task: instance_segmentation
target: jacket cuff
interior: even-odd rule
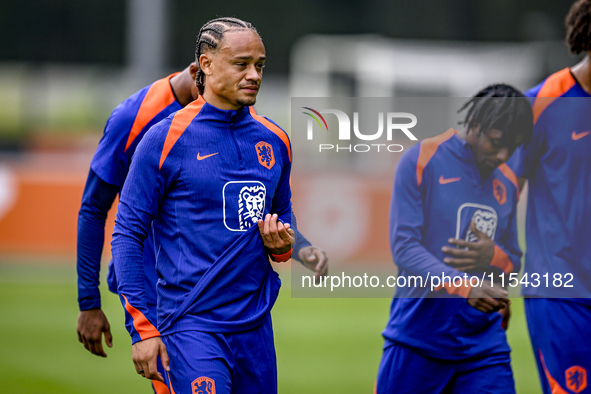
[[[499,268],[506,273],[512,272],[514,267],[512,262],[504,250],[497,245],[495,245],[493,258],[490,264],[491,266]]]

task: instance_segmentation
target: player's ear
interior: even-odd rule
[[[192,79],[195,80],[197,73],[199,70],[199,66],[197,62],[195,61],[196,62],[192,62],[189,67],[189,71]]]
[[[478,124],[468,129],[467,134],[471,134],[471,135],[475,136],[479,135],[481,127],[481,124]]]
[[[200,55],[199,62],[200,67],[206,76],[208,76],[212,74],[212,63],[213,57],[211,53],[205,53]]]

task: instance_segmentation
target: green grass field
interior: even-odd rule
[[[75,328],[78,314],[76,298],[76,276],[74,267],[22,264],[1,264],[0,269],[0,388],[0,393],[22,394],[57,393],[61,394],[76,393],[151,393],[149,382],[136,375],[131,360],[130,339],[123,325],[123,311],[116,296],[110,294],[103,288],[103,308],[110,321],[114,338],[114,348],[107,349],[108,359],[103,359],[89,354],[78,341]],[[273,312],[278,363],[280,393],[372,393],[381,353],[382,340],[380,334],[388,318],[390,299],[291,299],[288,280],[283,279],[284,286]],[[513,369],[519,394],[540,393],[538,380],[524,319],[522,301],[514,298],[512,308],[513,315],[508,334],[513,351]],[[281,272],[283,277],[290,272]]]

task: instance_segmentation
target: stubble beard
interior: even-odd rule
[[[236,103],[241,106],[244,107],[249,106],[253,106],[256,102],[256,97],[252,97],[254,98],[238,99],[237,98]]]

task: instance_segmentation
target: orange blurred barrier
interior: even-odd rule
[[[324,249],[332,260],[356,262],[391,262],[391,255],[389,245],[389,210],[393,175],[388,174],[370,177],[365,174],[358,174],[352,171],[339,170],[337,171],[320,171],[292,178],[293,194],[292,201],[298,223],[298,227],[310,242]]]
[[[57,163],[45,160],[34,160],[12,165],[2,165],[0,173],[0,187],[2,198],[0,198],[0,255],[20,255],[45,257],[74,256],[76,251],[77,218],[90,159],[80,160],[73,160],[68,164],[64,163],[68,158],[60,158]],[[111,234],[113,229],[115,212],[112,208],[107,222],[106,233]],[[105,254],[111,254],[108,246],[110,235],[105,238]]]
[[[0,167],[0,254],[48,257],[75,256],[76,244],[77,219],[90,159],[70,158],[58,159],[61,164],[51,161],[35,160],[31,163]],[[392,176],[369,178],[346,171],[320,171],[292,180],[294,209],[297,215],[299,227],[312,243],[326,250],[331,259],[342,261],[390,261],[388,229],[388,219]],[[106,228],[104,256],[110,257],[110,244],[116,213],[117,200],[109,213]]]

